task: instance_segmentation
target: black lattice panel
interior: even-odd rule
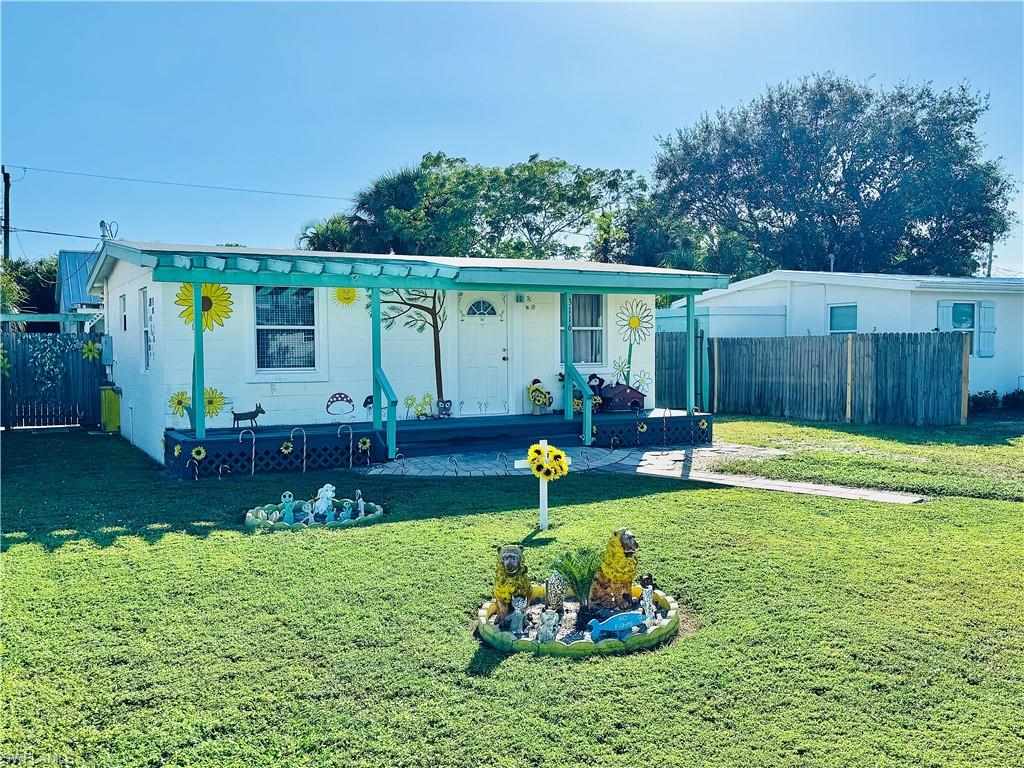
[[[595,445],[602,447],[628,448],[710,444],[712,440],[712,418],[705,415],[690,416],[672,416],[665,419],[654,418],[641,420],[629,425],[599,425],[595,437]],[[646,425],[645,430],[639,425]]]
[[[179,438],[169,433],[165,438],[164,464],[171,474],[186,479],[194,478],[197,467],[190,463],[193,448],[201,444],[207,455],[197,462],[199,477],[212,477],[222,473],[234,475],[252,473],[253,463],[256,473],[301,471],[303,467],[303,444],[301,434],[291,441],[293,448],[288,454],[280,451],[285,439],[279,436],[257,437],[254,455],[252,439],[244,439],[240,442],[233,436],[218,435],[199,441],[186,436]],[[349,442],[346,435],[342,439],[314,435],[307,439],[305,450],[306,469],[347,468],[350,464]],[[353,466],[365,466],[365,455],[355,448],[359,438],[371,435],[356,433],[352,442]],[[180,452],[175,456],[175,446],[180,446]]]

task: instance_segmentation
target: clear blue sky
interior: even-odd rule
[[[416,162],[426,151],[441,150],[486,164],[508,164],[535,152],[593,166],[651,169],[659,136],[692,122],[702,113],[750,99],[770,84],[824,69],[885,85],[928,80],[943,88],[965,81],[991,95],[991,109],[981,124],[990,156],[1002,156],[1019,184],[1024,171],[1022,4],[965,4],[546,5],[197,4],[53,4],[4,2],[2,10],[3,162],[106,174],[348,196],[378,173]],[[93,235],[100,219],[117,220],[122,238],[194,243],[232,242],[289,248],[303,221],[339,210],[345,202],[158,187],[30,172],[12,188],[13,225]],[[92,247],[87,242],[22,234],[23,249],[31,258],[64,247]],[[999,249],[999,269],[1020,272],[1024,264],[1019,224],[1015,237]]]

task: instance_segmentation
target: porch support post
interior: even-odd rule
[[[193,301],[193,327],[194,349],[193,380],[192,405],[193,410],[195,435],[196,439],[205,439],[205,402],[203,316],[202,283],[192,283]]]
[[[563,388],[564,419],[573,420],[573,381],[570,372],[573,359],[573,343],[571,323],[571,293],[560,293],[560,305],[562,332]]]
[[[686,377],[686,404],[687,414],[692,415],[694,411],[695,401],[696,375],[696,356],[695,345],[696,341],[695,326],[695,294],[686,294],[686,324],[687,342],[686,346],[687,352]]]
[[[372,398],[373,428],[379,431],[382,427],[381,387],[376,372],[381,369],[381,319],[380,288],[370,288],[371,304],[371,333],[372,365],[371,369],[372,375]]]

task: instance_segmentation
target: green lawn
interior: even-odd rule
[[[2,438],[4,707],[0,716],[0,751],[5,763],[62,756],[72,766],[571,766],[1024,766],[1024,525],[1020,503],[950,497],[905,507],[688,484],[663,479],[575,473],[551,486],[553,529],[534,536],[536,483],[531,478],[435,480],[367,479],[331,472],[177,483],[115,438],[17,434]],[[638,534],[641,564],[700,619],[697,633],[649,653],[582,660],[505,656],[481,647],[471,633],[471,614],[488,593],[496,544],[526,540],[532,573],[543,576],[563,548],[600,543],[623,523]],[[238,527],[243,510],[290,489],[300,494],[329,479],[346,493],[358,482],[368,499],[383,501],[390,515],[370,527],[253,536]],[[949,444],[950,456],[981,449]],[[909,452],[920,447],[896,436]]]
[[[928,429],[902,427],[844,426],[737,417],[718,417],[715,424],[715,437],[729,442],[784,449],[792,453],[766,460],[736,460],[719,465],[716,469],[741,474],[753,474],[776,479],[798,480],[881,488],[937,496],[952,495],[1024,501],[1024,419],[999,419],[991,417],[972,418],[969,426]]]

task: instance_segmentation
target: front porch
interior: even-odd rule
[[[208,429],[203,437],[197,437],[193,430],[166,430],[163,461],[170,473],[183,479],[258,472],[300,471],[330,468],[359,468],[389,460],[387,423],[375,430],[372,420],[345,423],[258,427],[254,430]],[[584,419],[579,415],[568,421],[561,412],[542,415],[504,415],[396,420],[394,455],[407,457],[451,454],[466,451],[508,453],[511,461],[542,437],[563,448],[587,445],[583,438]],[[610,449],[637,447],[707,445],[712,442],[713,416],[657,409],[632,413],[593,413],[591,446]],[[369,450],[360,450],[359,441],[369,439]],[[193,459],[193,449],[202,448],[202,459]]]

